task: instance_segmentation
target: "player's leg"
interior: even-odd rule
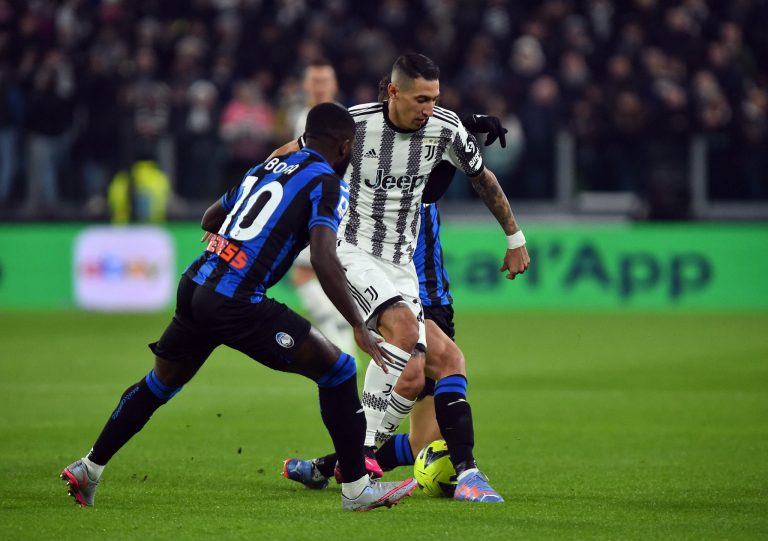
[[[333,343],[338,346],[341,350],[354,355],[356,346],[352,329],[325,294],[311,264],[309,246],[301,252],[294,262],[291,275],[291,282],[304,308],[308,313],[310,321]]]
[[[192,299],[198,288],[184,277],[179,285],[176,314],[158,342],[150,345],[155,355],[154,368],[137,382],[126,389],[88,454],[63,470],[62,478],[68,482],[71,494],[82,507],[93,505],[96,488],[104,468],[111,458],[137,433],[141,430],[156,410],[167,402],[180,391],[182,386],[191,379],[217,344],[208,338],[205,332],[196,324],[192,306]]]
[[[429,347],[425,368],[426,375],[435,381],[434,404],[437,422],[446,441],[454,466],[459,474],[467,469],[476,467],[473,455],[474,437],[471,410],[466,395],[467,382],[463,354],[458,347],[431,319],[426,322]]]
[[[434,381],[428,381],[426,387],[419,396],[415,405],[410,411],[410,429],[408,434],[400,433],[395,435],[389,439],[376,451],[375,455],[379,465],[383,471],[389,471],[397,467],[407,465],[413,465],[415,457],[421,449],[429,443],[442,438],[435,416],[433,393],[434,389]],[[301,468],[305,471],[296,471],[293,476],[284,470],[284,477],[303,483],[309,488],[325,488],[330,477],[334,475],[337,459],[337,454],[333,453],[312,460],[290,459],[285,461],[297,469]]]
[[[431,395],[434,389],[432,384],[432,389],[421,393],[416,404],[412,409],[410,415],[410,430],[408,434],[401,433],[396,434],[385,442],[375,453],[378,464],[383,471],[389,471],[400,466],[413,465],[415,457],[424,446],[431,442],[442,438],[435,416],[434,407],[434,401]],[[333,453],[311,460],[305,460],[293,458],[287,459],[284,463],[283,475],[288,479],[300,482],[309,488],[321,489],[326,487],[330,478],[335,474],[337,462],[337,455]]]
[[[386,341],[382,346],[390,355],[387,365],[388,373],[371,361],[368,365],[364,381],[363,404],[365,409],[367,426],[365,443],[367,448],[372,449],[398,425],[394,421],[407,415],[413,401],[394,391],[397,383],[405,370],[409,381],[419,377],[423,363],[423,351],[415,349],[418,339],[418,323],[415,316],[405,302],[399,301],[378,313],[376,328]],[[389,430],[381,430],[385,417]],[[386,415],[389,407],[390,415]]]
[[[418,395],[416,404],[410,411],[410,430],[408,434],[395,434],[381,445],[375,452],[376,464],[384,472],[400,466],[413,464],[415,455],[427,444],[442,438],[435,416],[433,395],[434,391],[434,381],[429,379]],[[337,471],[337,455],[332,453],[315,459],[307,460],[291,458],[284,461],[283,475],[287,478],[301,483],[309,488],[320,489],[327,487],[328,481]],[[396,385],[396,390],[402,387],[402,393],[409,393],[405,385],[413,385],[411,393],[419,387],[407,377],[408,366]],[[373,474],[367,462],[366,467],[372,476]],[[420,380],[424,381],[422,370]]]
[[[368,470],[380,474],[380,469],[372,458],[377,435],[386,416],[387,435],[397,427],[410,410],[417,395],[423,384],[423,354],[420,350],[412,357],[403,349],[414,351],[419,343],[423,345],[426,341],[424,327],[419,322],[421,306],[417,298],[404,299],[399,287],[416,294],[419,289],[416,275],[403,267],[391,266],[382,269],[383,264],[343,242],[337,252],[345,267],[349,288],[369,326],[376,329],[387,341],[381,346],[388,351],[392,358],[388,360],[388,374],[372,362],[367,367],[362,401],[366,416],[366,451],[369,455],[366,462]],[[288,459],[284,465],[300,465],[309,475],[285,475],[290,479],[299,481],[312,488],[325,487],[319,480],[329,478],[336,461],[333,454],[313,460]],[[392,392],[396,385],[402,394]],[[400,376],[404,368],[406,376]]]
[[[382,477],[385,470],[378,463],[380,447],[387,442],[403,421],[409,415],[424,384],[424,356],[416,353],[408,362],[405,368],[396,381],[394,389],[389,393],[387,404],[375,433],[374,446],[369,445],[369,440],[366,440],[366,469],[373,478]],[[312,461],[318,472],[325,472],[331,457],[322,457]],[[380,412],[372,407],[367,407],[366,412],[366,422],[371,421],[375,422]],[[338,469],[333,472],[338,482],[340,482],[341,476]],[[373,372],[370,365],[366,375]],[[369,403],[364,399],[363,404]],[[367,392],[371,392],[370,387]]]
[[[376,363],[370,362],[366,370],[362,401],[366,417],[366,448],[373,449],[376,443],[376,435],[390,401],[390,396],[400,375],[415,354],[417,360],[422,354],[417,349],[418,343],[425,344],[423,325],[417,318],[421,313],[421,307],[416,297],[415,304],[411,305],[412,298],[403,297],[404,289],[415,297],[418,293],[418,281],[412,266],[398,266],[373,257],[354,246],[341,242],[337,251],[339,258],[344,266],[349,289],[369,327],[376,330],[386,341],[381,345],[389,354],[387,374]]]
[[[374,454],[382,471],[388,471],[402,465],[412,465],[416,454],[427,444],[442,437],[436,420],[433,395],[435,383],[431,378],[425,381],[424,375],[425,363],[411,360],[397,381],[391,396],[397,400],[391,401],[386,411],[382,425],[394,432],[407,414],[401,415],[399,410],[406,409],[410,412],[410,434],[396,434],[389,439],[378,437],[384,441]],[[312,460],[288,459],[286,463],[290,462],[304,469],[303,475],[285,476],[293,480],[301,482],[310,488],[325,488],[327,481],[333,474],[337,458],[334,453]],[[439,307],[426,310],[428,341],[430,328],[436,324],[430,319],[437,319],[439,327],[453,334],[452,311],[449,307]],[[406,408],[399,407],[393,411],[391,405],[406,401]],[[463,362],[459,369],[463,373]],[[440,348],[436,347],[435,351],[439,353]],[[432,354],[432,348],[428,351]]]
[[[407,434],[401,433],[393,435],[376,451],[376,457],[379,464],[384,471],[388,471],[399,466],[412,465],[417,454],[426,444],[442,438],[435,418],[434,401],[429,391],[421,393],[415,405],[410,412],[410,428]]]
[[[402,465],[413,465],[415,454],[427,443],[441,438],[435,417],[432,397],[427,395],[425,399],[426,404],[421,408],[421,396],[415,407],[410,408],[410,434],[396,434],[383,443],[375,452],[375,462],[366,461],[366,468],[372,477],[380,476],[384,472]],[[312,489],[322,489],[327,487],[329,479],[335,475],[337,482],[341,482],[338,465],[338,457],[335,452],[318,458],[305,460],[294,458],[285,459],[283,466],[283,476],[291,480],[299,482]],[[408,366],[395,386],[397,390],[403,380],[407,380]],[[420,373],[423,382],[423,367]]]
[[[375,435],[375,442],[377,446],[383,445],[392,434],[396,432],[403,420],[408,416],[424,386],[424,369],[425,357],[424,352],[427,342],[423,311],[420,301],[415,295],[418,290],[416,276],[409,273],[402,273],[393,277],[394,282],[404,300],[404,304],[409,307],[417,322],[418,336],[414,352],[403,372],[396,381],[381,419]]]
[[[249,327],[242,326],[243,332],[225,343],[273,369],[300,374],[317,382],[322,419],[332,439],[344,481],[342,485],[343,508],[350,510],[366,510],[384,505],[389,506],[411,493],[416,484],[412,479],[396,483],[373,483],[366,471],[363,448],[365,421],[357,390],[356,367],[353,357],[341,351],[316,329],[310,327],[309,322],[281,303],[266,299],[252,308],[252,314],[245,314],[244,321],[250,322]]]
[[[426,375],[435,380],[434,407],[437,424],[449,450],[451,461],[457,473],[457,487],[454,498],[461,500],[493,502],[503,501],[500,495],[491,488],[483,474],[478,470],[474,455],[474,432],[471,408],[466,394],[467,388],[467,380],[463,354],[456,344],[441,329],[433,320],[427,320],[427,332],[429,347],[425,368]]]
[[[389,399],[375,435],[375,446],[380,447],[396,432],[403,421],[407,418],[415,404],[416,400],[424,386],[424,370],[425,356],[421,351],[417,351],[411,358],[397,380],[393,389],[389,395]]]
[[[411,413],[410,421],[409,440],[412,456],[415,457],[421,449],[431,442],[442,438],[435,416],[434,399],[432,395],[428,395],[418,401]]]
[[[425,384],[424,370],[425,366],[425,355],[418,349],[397,380],[392,391],[375,435],[375,442],[378,447],[375,454],[376,461],[384,460],[384,465],[380,464],[382,472],[404,464],[413,464],[407,461],[410,454],[408,435],[395,435],[395,441],[390,442],[392,436],[398,429],[406,417],[410,415],[418,399],[422,397]],[[418,343],[423,343],[427,340],[421,337]]]
[[[291,370],[313,378],[318,385],[322,418],[334,444],[342,481],[342,505],[345,510],[368,510],[376,507],[393,505],[415,489],[415,482],[410,478],[400,482],[374,483],[367,474],[362,444],[365,432],[365,423],[357,391],[356,372],[354,358],[336,349],[325,348],[328,344],[319,333],[313,330],[297,352]],[[338,357],[329,368],[327,361],[338,353]],[[316,366],[325,370],[318,378]],[[325,356],[325,362],[319,362],[321,356]],[[326,356],[331,351],[331,357]]]

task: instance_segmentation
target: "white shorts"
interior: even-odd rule
[[[347,285],[367,324],[372,330],[376,330],[379,315],[383,310],[399,301],[405,302],[417,318],[419,329],[418,344],[426,350],[426,335],[423,310],[419,296],[419,283],[415,268],[412,262],[405,265],[398,265],[370,254],[361,249],[342,240],[338,240],[337,254],[346,272]]]
[[[301,251],[296,258],[293,263],[294,267],[295,266],[307,267],[312,268],[311,261],[311,256],[310,247],[309,245]]]

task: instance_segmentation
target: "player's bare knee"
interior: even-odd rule
[[[379,332],[392,344],[407,352],[413,352],[419,338],[419,329],[418,322],[415,315],[405,303],[401,302],[387,308],[381,315],[379,319]]]
[[[443,375],[458,374],[465,374],[465,360],[462,352],[459,348],[454,346],[454,347],[446,349],[443,356],[443,369],[446,373]]]
[[[425,369],[427,376],[433,379],[438,380],[446,376],[456,374],[466,375],[465,360],[462,352],[452,341],[439,347],[431,348],[428,351]]]
[[[294,354],[293,361],[282,369],[285,371],[294,372],[314,380],[316,380],[328,371],[335,363],[338,359],[341,352],[338,347],[331,342],[314,327],[312,327],[308,335]]]

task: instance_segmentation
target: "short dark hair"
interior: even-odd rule
[[[333,68],[333,66],[329,60],[323,57],[317,57],[309,62],[306,66],[306,68],[315,67],[313,68],[322,67],[329,67]]]
[[[420,77],[426,80],[435,80],[439,79],[440,71],[439,67],[430,58],[418,53],[408,53],[398,57],[392,67],[392,71],[399,70],[413,80]]]
[[[353,139],[355,132],[355,123],[349,112],[343,106],[329,102],[316,105],[309,112],[307,116],[305,131],[307,139],[314,139],[332,141],[342,141],[346,139]]]
[[[388,74],[384,76],[380,80],[378,84],[378,95],[377,97],[378,101],[385,101],[388,97],[388,86],[391,81],[391,76],[392,75]]]

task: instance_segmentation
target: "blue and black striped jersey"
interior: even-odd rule
[[[421,222],[413,258],[419,280],[419,296],[423,306],[430,306],[447,305],[452,304],[453,300],[449,291],[449,277],[444,265],[444,259],[439,235],[440,229],[440,221],[437,206],[432,204],[421,204]]]
[[[241,183],[230,190],[222,197],[221,204],[228,214],[219,231],[219,238],[213,240],[203,254],[188,267],[185,274],[199,284],[225,296],[256,304],[262,300],[267,289],[279,281],[288,270],[298,254],[309,243],[309,230],[315,226],[322,225],[337,231],[340,222],[348,208],[349,191],[347,185],[320,154],[310,148],[305,148],[294,153],[274,158],[249,170]]]

